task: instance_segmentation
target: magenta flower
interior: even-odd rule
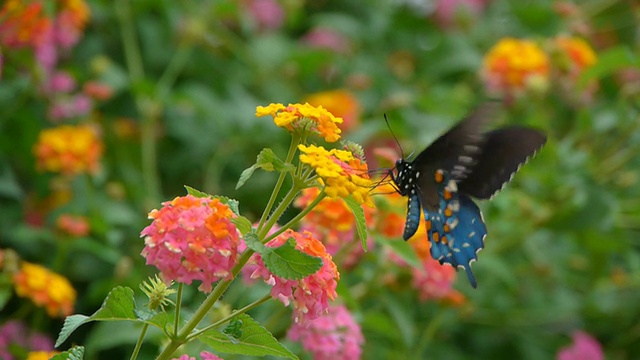
[[[21,353],[25,353],[29,351],[53,351],[53,341],[46,336],[36,332],[30,331],[23,322],[12,320],[0,326],[0,359],[7,360],[12,360],[21,358],[14,354]]]
[[[314,360],[346,360],[359,359],[361,356],[364,339],[360,328],[344,305],[329,306],[328,313],[304,324],[294,323],[290,329],[287,336],[292,340],[301,342],[304,349],[313,354]]]
[[[200,356],[202,360],[223,360],[223,359],[212,353],[205,351],[204,351],[200,353]],[[196,360],[196,358],[194,357],[189,356],[188,354],[184,354],[177,358],[172,359],[175,360]]]
[[[456,276],[455,269],[447,265],[442,265],[437,261],[430,257],[425,257],[422,261],[423,268],[412,268],[413,276],[413,286],[418,290],[420,301],[425,301],[431,299],[441,300],[446,298],[454,291],[452,286]]]
[[[328,28],[319,27],[312,30],[303,37],[303,42],[309,46],[314,48],[331,50],[332,51],[339,54],[346,53],[350,50],[351,46],[347,38],[338,32]]]
[[[447,27],[451,26],[461,21],[473,19],[475,17],[479,16],[489,0],[436,0],[435,18],[442,26]]]
[[[340,276],[330,254],[326,250],[323,244],[307,231],[301,234],[289,229],[265,245],[269,247],[280,247],[291,237],[296,241],[296,249],[313,256],[320,257],[323,261],[322,267],[315,273],[299,280],[284,279],[272,274],[266,267],[263,262],[260,254],[253,254],[247,265],[256,268],[250,276],[252,279],[261,278],[268,284],[272,286],[271,293],[272,297],[280,301],[286,306],[293,304],[295,322],[301,322],[316,319],[327,311],[329,306],[328,301],[337,298],[336,286]]]
[[[266,30],[277,29],[281,27],[285,18],[285,11],[277,0],[245,0],[244,4],[248,12],[254,20],[260,30]]]
[[[152,210],[148,216],[154,221],[142,231],[141,235],[145,237],[145,247],[142,252],[148,265],[153,265],[159,269],[165,281],[174,281],[189,284],[194,280],[202,281],[199,290],[206,292],[211,292],[212,284],[222,279],[227,280],[232,278],[231,270],[236,265],[239,240],[238,232],[231,219],[234,215],[227,205],[222,203],[217,199],[199,198],[189,195],[183,197],[177,197],[172,201],[163,203],[163,207],[159,210]]]
[[[573,344],[563,348],[557,353],[557,360],[604,360],[604,354],[601,346],[597,340],[590,335],[582,331],[576,331],[572,334]]]

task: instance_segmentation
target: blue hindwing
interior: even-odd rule
[[[476,281],[471,270],[471,263],[477,259],[477,252],[484,247],[484,238],[487,232],[480,210],[470,198],[464,195],[458,194],[456,183],[450,179],[447,173],[437,170],[435,177],[438,186],[439,208],[435,211],[424,210],[428,236],[431,244],[431,256],[442,264],[446,263],[458,268],[463,268],[466,272],[472,287],[476,287]]]
[[[408,205],[407,216],[403,236],[404,240],[407,240],[413,236],[416,232],[419,226],[420,221],[421,205],[418,196],[415,192],[409,195],[408,200],[407,207]]]

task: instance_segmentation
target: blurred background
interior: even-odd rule
[[[502,111],[491,125],[523,124],[544,130],[549,142],[495,199],[480,203],[488,228],[486,247],[473,267],[479,286],[473,290],[462,273],[430,267],[415,244],[418,259],[392,240],[404,223],[404,203],[371,226],[372,251],[352,257],[335,256],[341,275],[338,296],[363,331],[362,359],[585,359],[636,359],[640,350],[640,80],[640,6],[633,0],[535,1],[477,0],[380,0],[358,1],[246,0],[237,1],[67,0],[44,1],[6,0],[0,11],[0,236],[2,275],[0,279],[0,358],[26,353],[30,349],[51,347],[66,314],[92,314],[116,284],[136,288],[154,270],[144,265],[140,232],[148,224],[147,213],[169,199],[185,194],[184,185],[239,200],[242,214],[257,221],[276,181],[274,173],[258,172],[242,189],[234,189],[239,175],[265,146],[285,154],[290,136],[267,118],[255,118],[256,105],[310,102],[344,118],[343,136],[365,146],[370,170],[390,167],[400,152],[383,118],[385,113],[406,154],[417,153],[486,98],[501,99]],[[68,341],[86,346],[86,359],[128,358],[140,329],[121,323],[87,324]],[[273,301],[251,314],[303,359],[322,358],[286,336],[291,323],[290,310]],[[217,311],[228,312],[269,291],[266,287],[236,282]],[[151,358],[159,347],[152,332],[140,358]],[[381,194],[374,196],[380,209],[402,200]],[[184,304],[195,307],[205,297],[191,289]],[[28,282],[36,279],[59,291],[59,297]],[[426,267],[416,273],[406,260]]]

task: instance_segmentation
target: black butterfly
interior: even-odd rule
[[[403,237],[405,241],[415,234],[419,226],[421,209],[424,213],[426,227],[431,247],[431,256],[442,264],[446,263],[465,270],[474,289],[477,285],[471,270],[471,262],[476,260],[478,251],[482,249],[487,231],[480,210],[470,197],[489,199],[503,188],[523,164],[546,143],[546,134],[534,129],[518,126],[507,127],[483,133],[483,128],[495,112],[497,104],[487,103],[465,118],[425,149],[412,162],[402,159],[396,160],[395,171],[390,171],[390,175],[399,193],[408,197],[408,210]]]

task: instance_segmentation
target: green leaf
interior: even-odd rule
[[[245,217],[241,216],[238,216],[232,219],[231,218],[232,223],[237,227],[241,234],[245,235],[252,231],[252,224],[250,220]]]
[[[617,46],[598,54],[598,60],[596,64],[586,69],[581,75],[578,81],[579,86],[582,87],[586,86],[590,81],[600,79],[606,76],[608,76],[623,68],[632,67],[640,67],[640,58],[630,49],[626,46]]]
[[[269,250],[265,250],[265,249],[269,249],[261,243],[256,233],[251,232],[246,234],[245,233],[244,239],[245,243],[249,249],[250,249],[261,254]]]
[[[246,314],[239,314],[232,333],[228,334],[217,330],[208,330],[197,339],[209,346],[215,351],[231,354],[238,354],[256,357],[269,355],[293,359],[299,358],[277,341],[269,331]]]
[[[186,185],[184,185],[185,189],[186,189],[188,194],[198,198],[209,198],[212,196],[211,195],[191,187]]]
[[[289,238],[286,243],[279,247],[275,248],[264,247],[262,254],[262,258],[265,265],[273,274],[281,278],[295,280],[301,279],[315,273],[322,267],[323,263],[321,258],[308,255],[300,251],[295,248],[295,242],[293,238]]]
[[[277,171],[281,172],[288,171],[292,171],[296,168],[291,164],[287,164],[282,160],[274,153],[272,149],[268,148],[264,148],[258,155],[257,158],[256,163],[242,172],[236,186],[236,189],[240,188],[252,175],[254,171],[260,168],[266,171]]]
[[[410,246],[408,242],[398,239],[392,239],[377,237],[376,240],[378,242],[387,245],[393,252],[399,256],[410,265],[419,269],[422,265],[414,249]]]
[[[363,208],[356,200],[350,196],[343,199],[354,215],[356,222],[356,228],[357,234],[361,241],[363,249],[366,253],[367,249],[367,238],[368,238],[366,225],[366,221]]]
[[[84,347],[82,346],[75,346],[70,349],[54,356],[49,360],[82,360],[84,355]]]
[[[55,348],[59,346],[80,326],[90,321],[111,320],[138,320],[134,312],[135,304],[133,294],[133,290],[127,287],[118,286],[111,290],[102,305],[94,314],[89,317],[82,315],[71,315],[66,318],[55,345]]]

